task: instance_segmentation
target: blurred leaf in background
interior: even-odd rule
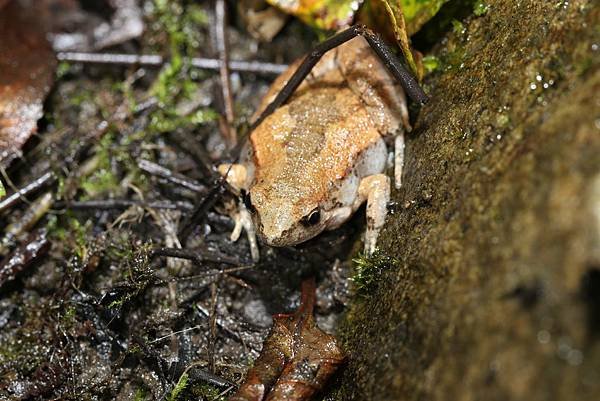
[[[323,30],[337,30],[345,28],[352,24],[355,15],[364,0],[267,0],[267,2],[287,13],[295,16],[307,24],[315,28]]]
[[[388,18],[387,8],[403,10],[406,26],[406,31],[409,36],[415,33],[438,12],[441,6],[449,0],[308,0],[267,0],[267,2],[287,13],[295,16],[312,27],[323,30],[339,30],[352,24],[356,16],[356,22],[364,23],[384,34],[393,34],[393,27]]]

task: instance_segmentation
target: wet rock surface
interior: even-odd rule
[[[346,316],[342,336],[351,358],[331,399],[348,400],[475,400],[593,400],[600,394],[600,211],[600,36],[598,28],[600,9],[597,2],[581,0],[565,2],[513,1],[488,1],[486,14],[469,18],[435,48],[442,67],[425,81],[432,100],[421,111],[407,145],[404,186],[392,195],[398,206],[378,244],[387,261],[366,295],[357,297]]]

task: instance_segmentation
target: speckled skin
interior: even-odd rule
[[[275,246],[294,245],[310,239],[326,229],[334,229],[348,219],[352,214],[369,196],[377,203],[387,202],[389,195],[389,179],[383,175],[365,182],[365,178],[381,174],[385,169],[388,152],[384,137],[402,132],[402,127],[409,127],[405,96],[401,87],[387,71],[362,37],[358,37],[325,54],[288,102],[269,116],[251,133],[248,147],[240,162],[245,168],[244,179],[229,176],[230,180],[249,192],[252,205],[252,216],[257,233],[264,243]],[[273,99],[298,66],[296,62],[276,80],[263,100],[257,116]],[[367,219],[377,231],[385,219],[385,205],[379,205]],[[321,218],[316,224],[306,225],[301,221],[318,208]],[[371,191],[383,191],[387,193],[379,196]]]

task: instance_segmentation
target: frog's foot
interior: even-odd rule
[[[394,146],[394,184],[396,189],[400,189],[402,182],[402,175],[404,163],[404,153],[405,147],[404,134],[402,132],[395,137]]]
[[[259,258],[259,250],[257,242],[255,229],[250,213],[241,202],[238,207],[238,211],[232,215],[235,225],[230,237],[231,241],[236,242],[241,235],[242,229],[246,232],[250,248],[251,255],[253,262],[258,262]]]
[[[359,199],[356,201],[361,203],[367,201],[366,213],[367,221],[367,227],[365,235],[365,252],[368,256],[375,252],[377,238],[380,231],[383,226],[387,212],[387,204],[390,198],[390,178],[383,174],[375,174],[362,179],[359,186]]]
[[[259,259],[259,249],[257,243],[256,234],[250,213],[241,201],[236,211],[231,214],[234,221],[235,225],[230,237],[233,242],[237,241],[241,235],[242,229],[246,232],[250,247],[252,259],[256,263]],[[246,167],[241,164],[220,164],[218,168],[219,173],[226,178],[227,182],[236,190],[241,192],[246,187],[248,175]]]

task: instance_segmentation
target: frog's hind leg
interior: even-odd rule
[[[362,179],[359,186],[357,204],[367,201],[366,209],[367,225],[365,236],[365,254],[370,255],[376,250],[376,244],[379,233],[383,226],[387,213],[387,204],[390,198],[390,178],[383,174],[375,174]]]

